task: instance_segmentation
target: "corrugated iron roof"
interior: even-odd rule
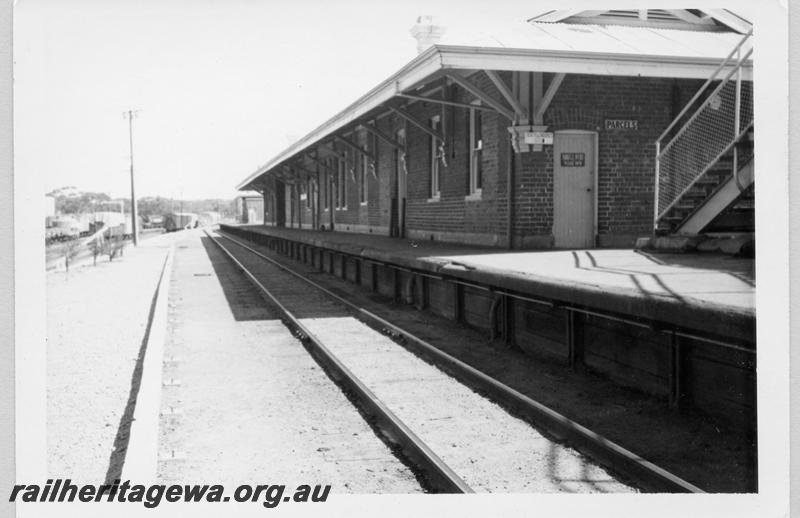
[[[753,27],[748,19],[741,14],[728,9],[708,8],[704,9],[635,9],[613,10],[555,10],[542,13],[528,20],[534,22],[548,22],[587,23],[603,25],[628,25],[654,27],[668,29],[675,29],[713,31],[731,31],[743,34],[749,31]]]
[[[734,32],[709,32],[630,26],[560,23],[521,22],[473,30],[447,30],[439,44],[458,46],[477,46],[489,48],[504,48],[557,50],[609,54],[635,54],[656,56],[724,58],[743,36]]]
[[[402,92],[445,68],[465,69],[530,70],[571,73],[590,73],[655,76],[660,77],[707,77],[741,40],[743,35],[735,32],[708,32],[632,26],[531,22],[512,22],[492,26],[485,24],[475,28],[449,28],[438,44],[419,55],[396,73],[286,149],[241,182],[237,188],[251,187],[254,180],[299,152],[327,137]]]

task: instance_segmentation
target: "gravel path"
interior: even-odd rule
[[[152,300],[172,236],[162,236],[142,242],[138,248],[127,247],[123,256],[109,263],[105,257],[95,266],[88,265],[74,268],[69,272],[52,272],[47,275],[47,444],[48,473],[50,477],[68,477],[86,483],[98,483],[105,480],[115,439],[131,388],[131,378],[143,339]]]

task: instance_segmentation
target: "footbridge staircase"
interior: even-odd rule
[[[751,78],[752,30],[750,30],[656,141],[656,167],[654,225],[656,235],[675,234],[692,235],[711,230],[725,218],[729,228],[736,231],[752,231],[754,199],[753,108],[753,83]],[[746,213],[745,218],[735,218],[737,214]],[[734,221],[731,227],[731,213]]]

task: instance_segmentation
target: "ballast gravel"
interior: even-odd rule
[[[238,484],[331,484],[331,493],[418,493],[423,490],[414,475],[376,435],[348,399],[313,360],[303,346],[265,305],[258,293],[214,244],[201,232],[191,232],[177,241],[171,283],[163,381],[179,380],[162,388],[158,477],[166,483],[218,483],[233,487]]]

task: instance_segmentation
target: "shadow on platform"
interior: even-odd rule
[[[201,236],[201,241],[205,249],[224,294],[229,307],[233,316],[236,321],[276,320],[277,316],[273,311],[269,309],[257,290],[250,282],[209,238]]]

